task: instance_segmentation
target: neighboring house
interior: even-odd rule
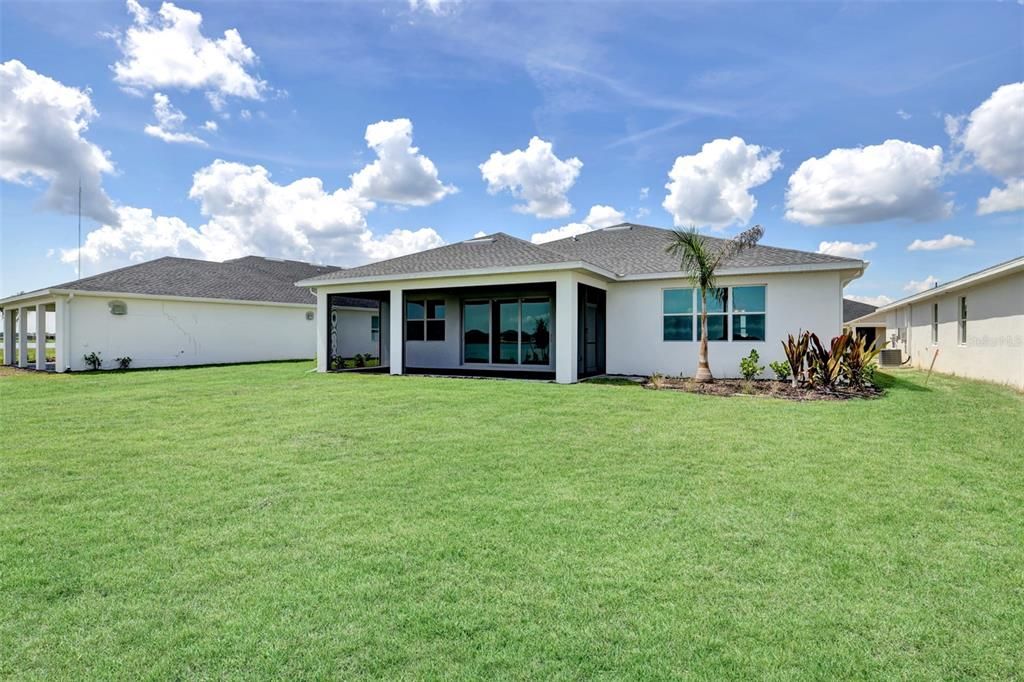
[[[884,323],[859,323],[854,326],[849,324],[872,313],[878,308],[872,305],[850,299],[843,298],[843,323],[844,329],[853,331],[859,336],[866,338],[870,344],[879,345],[886,341],[885,327]]]
[[[315,354],[315,297],[307,290],[295,288],[294,281],[338,270],[334,267],[251,256],[220,263],[173,257],[162,258],[0,300],[4,315],[4,363],[29,367],[28,350],[35,335],[48,331],[54,335],[54,360],[35,358],[32,367],[58,371],[87,369],[83,356],[96,351],[101,355],[105,368],[115,367],[117,357],[131,357],[131,367],[159,367],[312,358]],[[348,299],[340,300],[337,314],[346,316],[349,334],[342,344],[348,353],[377,353],[377,343],[371,333],[372,319],[377,313],[372,302]]]
[[[698,296],[680,271],[678,259],[666,253],[672,232],[628,223],[541,245],[498,233],[360,267],[319,275],[297,283],[315,289],[320,322],[316,333],[318,369],[324,372],[335,366],[334,358],[343,353],[334,345],[328,312],[351,297],[376,300],[381,307],[381,362],[393,373],[429,373],[552,378],[565,384],[596,374],[692,374],[697,364]],[[728,291],[725,305],[708,305],[711,369],[719,376],[738,376],[740,359],[756,348],[763,363],[784,358],[781,341],[788,333],[811,329],[825,338],[839,334],[842,327],[842,288],[863,274],[864,261],[758,245],[725,261],[720,270],[720,282]],[[708,237],[713,246],[722,241]]]
[[[880,307],[873,312],[852,321],[853,326],[884,324],[889,347],[900,350],[909,365],[926,369],[934,364],[934,371],[1006,384],[1024,390],[1024,257],[1019,257]]]

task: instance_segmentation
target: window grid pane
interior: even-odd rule
[[[765,285],[759,285],[757,286],[751,286],[733,287],[732,293],[733,301],[733,313],[765,313]]]
[[[694,312],[693,293],[693,289],[689,288],[682,289],[669,289],[664,291],[663,302],[663,313],[668,314],[689,314]]]

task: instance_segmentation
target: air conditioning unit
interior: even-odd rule
[[[887,349],[883,349],[879,356],[879,362],[882,367],[899,367],[902,363],[902,351],[898,348],[891,348]]]

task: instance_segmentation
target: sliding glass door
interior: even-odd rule
[[[467,363],[514,365],[535,365],[546,366],[550,364],[550,345],[551,305],[549,298],[510,298],[466,302],[463,306],[463,359]]]

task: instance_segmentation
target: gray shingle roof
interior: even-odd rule
[[[126,294],[136,294],[283,303],[315,304],[315,297],[309,289],[293,286],[298,280],[337,270],[336,266],[320,266],[298,261],[288,261],[250,256],[222,263],[177,257],[166,257],[110,271],[47,288],[80,291],[98,291]],[[352,299],[344,304],[362,307],[375,307],[377,303],[356,299]]]
[[[568,260],[583,261],[597,265],[620,275],[630,275],[674,272],[679,270],[680,259],[665,252],[673,234],[671,230],[627,223],[544,244],[544,248],[560,253]],[[747,268],[821,264],[846,262],[859,267],[860,261],[821,254],[761,245],[757,245],[722,261],[723,268]],[[710,248],[721,248],[727,240],[705,236]]]
[[[664,252],[674,232],[670,230],[625,223],[573,237],[538,245],[502,233],[498,233],[363,266],[325,274],[311,279],[330,280],[377,276],[381,277],[520,266],[584,262],[610,271],[620,276],[674,272],[679,270],[679,259]],[[726,260],[723,265],[728,268],[745,268],[846,263],[853,267],[861,267],[862,261],[803,251],[758,245]],[[712,246],[725,244],[725,240],[706,236]]]
[[[872,305],[845,298],[843,300],[843,322],[845,323],[876,311],[877,307]]]
[[[335,279],[412,274],[561,263],[567,260],[559,254],[518,238],[500,232],[483,238],[473,239],[362,266],[321,275],[312,279]]]

